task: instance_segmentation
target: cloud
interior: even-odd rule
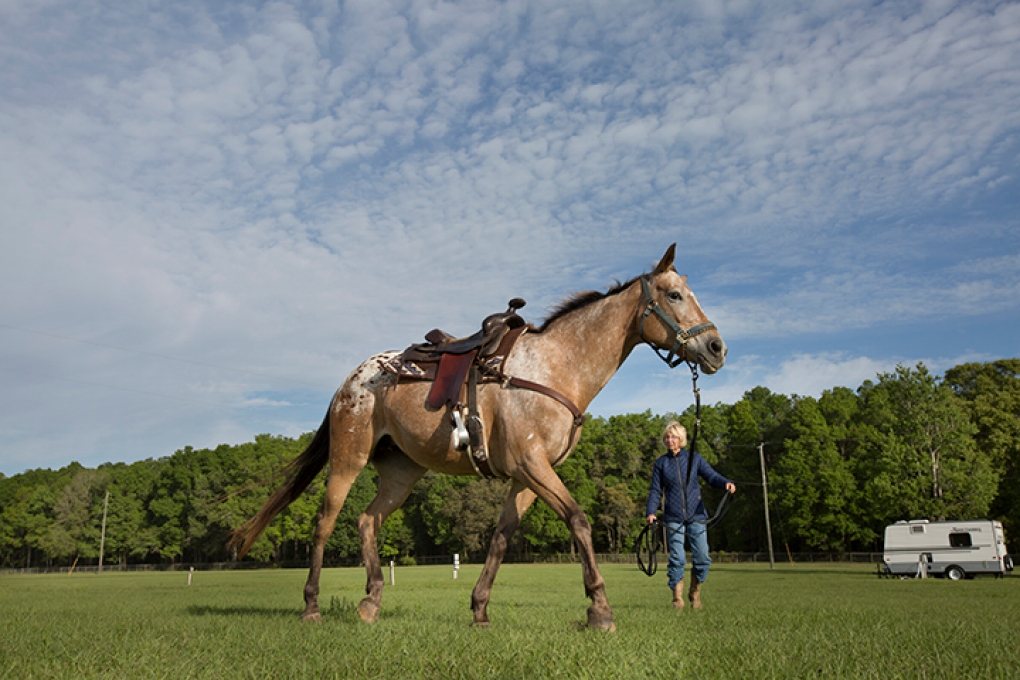
[[[922,362],[933,374],[942,374],[949,368],[963,363],[991,361],[999,357],[970,352],[951,357],[920,358],[916,357],[869,357],[842,351],[829,351],[815,354],[797,353],[780,361],[756,355],[746,355],[730,360],[718,374],[701,377],[698,382],[703,404],[734,404],[755,387],[764,386],[774,393],[819,398],[824,391],[839,387],[856,390],[866,381],[876,381],[882,374],[893,373],[898,365],[913,367]],[[635,365],[625,367],[614,380],[619,382],[616,389],[597,397],[590,410],[595,415],[605,416],[649,410],[655,413],[681,412],[695,403],[690,376],[682,367],[672,372],[654,364],[659,360],[639,354],[632,360]]]
[[[1012,254],[999,257],[970,259],[964,266],[957,263],[942,267],[921,263],[909,266],[904,262],[910,255],[901,256],[899,268],[892,272],[876,272],[876,263],[846,265],[838,260],[826,262],[828,271],[821,275],[815,267],[787,281],[757,277],[770,291],[770,295],[750,294],[745,297],[716,296],[711,314],[720,328],[733,338],[763,338],[786,337],[796,333],[828,333],[873,327],[885,323],[899,324],[922,320],[950,320],[1014,309],[1020,292],[1020,257]],[[754,275],[742,273],[737,275],[754,280]]]
[[[52,402],[75,416],[69,429],[95,457],[138,453],[117,440],[126,435],[150,451],[276,428],[315,427],[328,391],[292,398],[293,381],[334,385],[365,355],[417,341],[432,326],[466,335],[510,297],[523,296],[534,321],[570,291],[599,287],[640,273],[675,239],[698,296],[727,336],[749,343],[943,319],[1015,314],[1018,305],[1017,110],[1020,105],[1020,7],[1007,3],[594,3],[287,3],[229,7],[188,0],[172,9],[96,1],[5,3],[0,18],[12,29],[0,45],[0,281],[0,323],[242,371],[181,370],[181,363],[0,330],[0,369],[29,366],[52,381],[13,376],[2,394],[4,448],[38,455],[73,443],[42,438]],[[209,413],[171,410],[116,393],[118,388],[232,406]],[[803,353],[854,374],[856,362],[804,346]],[[791,374],[754,373],[783,385]],[[758,345],[749,353],[776,360]]]

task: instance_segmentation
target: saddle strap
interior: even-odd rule
[[[585,422],[586,417],[571,400],[561,393],[554,389],[541,384],[514,377],[508,377],[504,376],[506,383],[517,388],[526,389],[541,393],[554,399],[566,407],[574,417],[574,427],[580,427]]]
[[[499,377],[504,386],[508,385],[518,388],[537,392],[555,400],[568,409],[573,416],[572,429],[565,449],[552,463],[553,467],[557,467],[567,456],[577,442],[575,440],[580,429],[586,421],[586,417],[569,398],[553,388],[520,378],[507,376],[500,372]]]
[[[482,478],[491,479],[500,476],[495,473],[490,465],[487,450],[485,444],[484,427],[478,412],[477,399],[477,387],[479,370],[477,366],[472,366],[468,378],[468,417],[467,428],[469,433],[468,456],[475,470]]]

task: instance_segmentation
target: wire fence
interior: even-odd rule
[[[290,561],[279,563],[265,563],[253,561],[233,561],[208,563],[118,564],[103,565],[102,572],[146,572],[189,571],[193,568],[197,571],[219,571],[265,569],[308,569],[308,561]],[[776,563],[854,563],[869,564],[882,563],[884,555],[880,552],[800,553],[775,554]],[[579,563],[581,558],[577,554],[564,553],[548,555],[509,554],[504,557],[503,563],[562,564]],[[84,573],[98,573],[99,565],[77,565],[73,567],[62,566],[0,569],[0,575],[21,574]],[[768,552],[734,552],[719,551],[710,553],[714,563],[769,563]],[[397,561],[399,566],[420,565],[453,565],[453,555],[418,556],[411,561],[405,558]],[[631,553],[604,553],[596,555],[597,562],[607,564],[636,564],[636,554]],[[358,559],[342,560],[325,560],[324,567],[356,567],[363,563]],[[486,556],[471,557],[460,555],[460,564],[482,564]]]

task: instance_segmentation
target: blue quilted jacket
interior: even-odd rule
[[[646,515],[653,514],[658,510],[660,499],[665,495],[665,512],[661,519],[668,522],[687,522],[695,520],[708,520],[708,514],[702,500],[698,477],[702,477],[714,488],[723,489],[730,480],[719,474],[696,451],[693,456],[691,477],[685,490],[682,481],[687,479],[688,451],[684,449],[676,456],[668,452],[655,461],[651,481],[651,486],[646,505]]]

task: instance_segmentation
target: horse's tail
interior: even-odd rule
[[[287,479],[266,502],[258,513],[231,534],[229,546],[236,549],[238,558],[243,558],[264,530],[276,516],[294,501],[310,484],[327,463],[329,458],[330,428],[330,415],[328,411],[326,417],[307,448],[283,469]]]

